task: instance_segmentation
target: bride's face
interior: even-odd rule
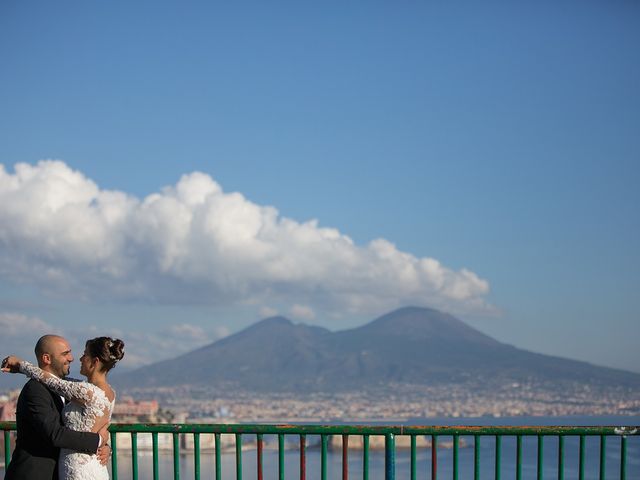
[[[94,370],[95,366],[94,360],[88,353],[86,347],[83,354],[80,358],[80,374],[86,376],[90,374]]]

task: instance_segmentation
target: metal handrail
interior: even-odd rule
[[[579,465],[578,476],[580,480],[585,479],[585,445],[587,437],[598,437],[600,442],[599,463],[599,480],[605,480],[607,438],[618,437],[620,441],[619,479],[626,480],[628,458],[627,437],[640,435],[640,427],[592,426],[417,426],[395,425],[340,425],[274,424],[168,424],[164,423],[132,424],[111,424],[109,430],[111,435],[112,455],[112,479],[118,480],[118,434],[129,434],[131,438],[132,478],[138,480],[138,434],[152,434],[153,479],[159,479],[158,459],[159,455],[158,434],[172,434],[173,476],[175,480],[180,479],[180,436],[193,435],[194,467],[194,478],[199,480],[201,471],[200,460],[200,435],[213,434],[215,438],[215,479],[221,480],[221,434],[235,435],[236,480],[241,480],[243,475],[242,466],[243,436],[256,435],[257,480],[263,480],[263,435],[274,435],[278,436],[278,462],[279,478],[284,480],[284,436],[299,436],[300,467],[299,479],[306,480],[306,465],[307,435],[320,436],[321,458],[321,479],[327,480],[327,454],[330,436],[342,436],[342,480],[348,480],[349,436],[361,436],[363,441],[363,480],[368,480],[370,436],[383,436],[385,440],[385,480],[394,480],[396,472],[396,436],[406,436],[410,437],[411,463],[411,480],[417,477],[416,456],[418,448],[416,439],[420,436],[430,437],[431,463],[430,480],[438,480],[438,438],[451,436],[453,453],[452,480],[459,480],[459,450],[462,437],[473,437],[473,480],[480,480],[480,447],[482,437],[493,437],[495,441],[495,458],[494,479],[500,480],[501,471],[502,441],[503,437],[516,437],[516,480],[522,479],[523,437],[537,437],[537,479],[542,480],[544,459],[544,438],[549,437],[558,437],[558,480],[564,480],[564,469],[565,437],[579,437]],[[8,465],[10,458],[10,432],[16,429],[15,422],[0,422],[0,430],[4,431],[5,461]]]

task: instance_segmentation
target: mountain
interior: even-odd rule
[[[143,387],[224,385],[233,388],[256,391],[342,391],[371,388],[383,388],[390,384],[424,385],[486,381],[518,382],[529,379],[549,383],[570,382],[640,388],[640,374],[602,367],[583,362],[530,352],[497,341],[448,314],[429,308],[407,307],[389,313],[363,326],[335,332],[319,327],[293,323],[284,317],[274,317],[263,320],[233,335],[174,359],[159,362],[112,378],[117,388]]]

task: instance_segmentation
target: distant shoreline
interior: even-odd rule
[[[459,425],[482,426],[553,426],[557,425],[576,426],[640,426],[640,415],[621,415],[613,414],[611,415],[571,415],[549,416],[533,416],[529,415],[504,417],[491,417],[487,416],[479,417],[419,417],[409,418],[406,423],[410,425]]]

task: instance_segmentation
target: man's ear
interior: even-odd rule
[[[50,365],[51,363],[51,358],[50,354],[46,353],[45,353],[41,355],[42,363],[45,365]]]

